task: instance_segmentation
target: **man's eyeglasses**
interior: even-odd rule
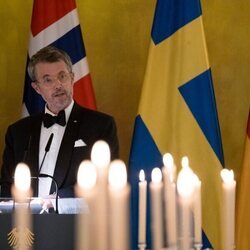
[[[68,82],[68,81],[70,78],[72,74],[73,73],[68,73],[61,71],[63,72],[61,72],[57,75],[56,76],[50,75],[46,75],[42,78],[38,80],[36,80],[36,82],[41,84],[45,86],[46,87],[51,87],[55,85],[58,81],[63,84]]]

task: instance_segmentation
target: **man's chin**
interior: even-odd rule
[[[63,101],[59,102],[54,106],[56,106],[58,111],[62,110],[66,108],[70,105],[71,101],[70,99],[70,101],[66,100],[68,101]]]

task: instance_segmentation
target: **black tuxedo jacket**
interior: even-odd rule
[[[75,102],[68,121],[59,151],[54,172],[54,177],[58,185],[60,197],[74,197],[74,186],[76,183],[78,167],[83,159],[90,159],[90,155],[93,144],[98,140],[104,140],[109,144],[111,152],[111,159],[118,158],[119,145],[118,142],[116,126],[114,120],[111,116],[95,111],[80,107]],[[5,138],[5,147],[3,155],[3,164],[1,170],[1,177],[2,181],[1,196],[4,197],[11,197],[11,187],[16,166],[20,162],[26,162],[30,168],[31,176],[35,177],[38,175],[39,163],[39,147],[40,133],[43,113],[39,113],[22,119],[9,126]],[[87,145],[82,147],[74,147],[75,143],[79,138]],[[33,196],[37,196],[37,181],[32,182]],[[54,192],[55,187],[52,184],[51,193]]]

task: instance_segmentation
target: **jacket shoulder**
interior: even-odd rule
[[[42,113],[38,113],[38,114],[33,115],[22,118],[9,125],[8,130],[30,129],[28,128],[37,121],[40,121],[42,117]]]
[[[75,106],[75,111],[83,117],[87,115],[88,119],[94,118],[93,119],[113,120],[113,117],[110,115],[103,112],[98,111],[94,110],[79,106],[77,103]]]

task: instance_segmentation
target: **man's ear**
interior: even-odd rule
[[[38,85],[36,84],[38,83],[32,82],[31,85],[34,90],[39,94],[40,94],[40,90]]]

